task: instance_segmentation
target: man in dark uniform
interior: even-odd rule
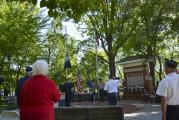
[[[87,83],[86,82],[88,89],[89,87],[90,100],[92,102],[94,102],[95,92],[94,86],[94,82],[92,80],[88,80]]]
[[[70,107],[71,106],[72,94],[72,88],[75,86],[73,84],[70,80],[68,81],[64,84],[65,94],[65,105],[66,107]]]
[[[179,118],[179,93],[178,95],[179,89],[179,76],[177,73],[176,75],[177,62],[172,60],[166,60],[165,65],[165,70],[166,76],[159,84],[156,94],[160,96],[161,96],[161,102],[162,116],[162,120],[178,120]]]
[[[28,80],[32,75],[32,67],[27,66],[26,69],[26,75],[18,80],[16,86],[16,94],[15,92],[17,99],[17,103],[19,103],[19,100],[20,90],[27,79]]]

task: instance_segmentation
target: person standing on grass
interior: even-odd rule
[[[166,60],[164,68],[165,69],[166,77],[161,81],[160,81],[156,94],[160,96],[161,96],[161,104],[162,116],[162,120],[178,120],[179,118],[179,86],[179,76],[177,73],[176,75],[177,62],[173,60]]]

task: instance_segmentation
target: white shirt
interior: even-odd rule
[[[168,105],[179,105],[179,75],[175,73],[171,73],[167,75],[159,84],[156,94],[160,96],[163,96],[167,97]]]
[[[116,80],[110,79],[105,85],[104,90],[105,90],[109,93],[118,93],[118,87],[120,82],[121,85],[121,80]]]

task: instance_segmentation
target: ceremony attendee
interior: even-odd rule
[[[68,81],[64,84],[65,94],[65,105],[66,107],[70,107],[71,106],[72,94],[72,88],[75,86],[73,84],[70,80]]]
[[[105,84],[100,77],[99,82],[100,82],[99,85],[99,92],[100,100],[103,101],[104,101],[105,95],[104,88]]]
[[[17,81],[16,88],[16,92],[15,93],[17,98],[17,102],[19,105],[19,98],[20,90],[27,79],[28,80],[32,75],[32,67],[28,66],[27,65],[25,72],[26,70],[26,72],[25,76],[21,78]]]
[[[32,68],[33,70],[33,74],[31,78],[25,82],[20,91],[20,97],[19,101],[20,109],[20,120],[54,120],[54,106],[53,108],[54,103],[58,102],[59,101],[60,93],[57,88],[56,84],[51,80],[48,77],[48,63],[44,60],[38,60],[33,64]]]
[[[178,95],[179,89],[179,76],[177,73],[176,75],[177,62],[173,60],[166,60],[165,64],[165,68],[166,77],[161,81],[160,81],[156,94],[160,96],[161,96],[161,104],[162,116],[162,120],[178,120],[179,116],[179,93]]]
[[[58,106],[61,107],[65,107],[66,106],[65,97],[65,83],[60,83],[58,86],[59,90],[61,94],[60,95],[60,99],[58,103]]]
[[[95,91],[94,82],[92,80],[88,80],[86,84],[87,84],[87,86],[89,89],[90,99],[88,99],[92,102],[94,102]]]
[[[117,105],[117,99],[119,91],[118,90],[119,84],[121,84],[119,79],[118,81],[115,77],[110,76],[109,78],[109,82],[108,80],[107,83],[105,85],[104,90],[108,92],[107,93],[108,105]]]

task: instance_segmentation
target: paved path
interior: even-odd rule
[[[123,120],[161,120],[161,118],[160,105],[158,104],[154,104],[146,103],[142,101],[125,100],[124,100],[119,102],[121,104],[134,104],[144,106],[144,109],[139,110],[129,114],[125,114],[124,117],[125,119]],[[0,120],[3,120],[1,114],[0,116]],[[12,118],[11,120],[13,120]]]
[[[126,120],[161,120],[161,112],[160,105],[158,104],[149,104],[136,102],[136,104],[139,104],[144,105],[144,109],[136,111],[130,114],[126,114],[124,115],[125,119]]]

